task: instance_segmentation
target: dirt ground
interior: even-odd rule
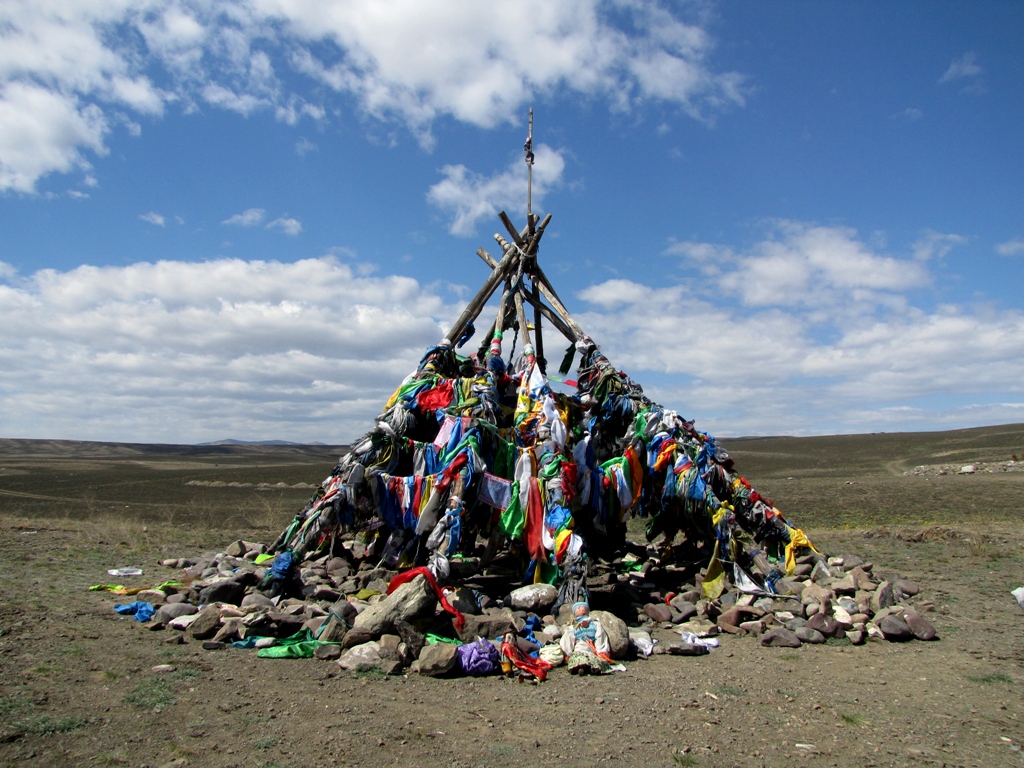
[[[175,646],[162,642],[172,631],[154,632],[112,611],[124,599],[86,589],[109,579],[105,569],[139,564],[147,573],[139,582],[156,583],[175,574],[155,564],[161,558],[219,549],[241,534],[266,540],[276,534],[273,520],[257,530],[222,525],[216,518],[168,522],[117,511],[101,490],[86,498],[94,515],[60,515],[55,504],[12,508],[10,494],[44,495],[26,485],[36,470],[7,456],[0,479],[0,765],[250,766],[468,766],[617,764],[655,766],[1024,766],[1024,614],[1008,591],[1024,584],[1024,529],[1010,520],[1019,513],[1024,483],[961,476],[905,477],[901,473],[924,462],[913,458],[878,475],[878,481],[906,491],[897,501],[909,508],[921,482],[948,482],[942,498],[961,496],[960,509],[974,508],[957,522],[819,529],[801,520],[812,539],[827,554],[855,553],[875,563],[877,573],[898,573],[923,587],[914,603],[931,603],[939,641],[765,648],[754,638],[726,636],[711,655],[693,658],[662,655],[627,663],[625,672],[580,680],[558,668],[543,685],[522,684],[500,678],[446,680],[343,672],[333,661],[259,659],[252,650],[203,651],[196,642]],[[786,481],[876,487],[873,470],[861,467],[828,473],[791,464],[764,470],[781,502]],[[999,499],[985,499],[989,487]]]

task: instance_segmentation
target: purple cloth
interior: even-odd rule
[[[468,674],[474,676],[481,676],[495,673],[499,668],[499,654],[495,646],[487,640],[478,638],[475,642],[467,643],[457,647],[457,654],[460,667]]]

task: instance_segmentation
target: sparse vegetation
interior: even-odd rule
[[[172,694],[169,683],[161,679],[139,681],[125,698],[125,701],[139,708],[148,710],[159,707],[163,708],[174,704],[176,700]]]

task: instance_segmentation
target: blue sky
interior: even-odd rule
[[[498,209],[522,222],[526,204],[522,148],[529,106],[536,110],[534,211],[553,214],[540,261],[577,320],[650,395],[717,435],[810,434],[944,429],[1024,421],[1024,144],[1019,137],[1024,115],[1024,3],[558,2],[227,0],[6,2],[0,9],[0,424],[1,436],[194,443],[225,438],[342,442],[358,437],[426,347],[437,341],[488,273],[475,248],[497,254]]]

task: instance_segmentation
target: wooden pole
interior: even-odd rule
[[[540,362],[542,373],[546,373],[546,362],[544,354],[541,316],[540,301],[536,276],[531,274],[532,290],[533,298],[536,300],[534,304],[534,317],[535,339],[536,354],[537,358]]]
[[[515,306],[522,336],[527,361],[532,363],[535,359],[535,355],[531,341],[524,308],[522,291],[516,287],[514,295]]]
[[[469,323],[476,319],[482,309],[503,279],[507,279],[508,274],[514,267],[518,266],[520,260],[518,254],[506,252],[505,256],[493,271],[476,295],[453,325],[442,343],[454,344],[460,337]]]
[[[571,328],[554,312],[548,307],[543,304],[539,299],[535,299],[532,295],[526,293],[525,297],[527,301],[540,311],[565,338],[571,342],[575,342],[577,339]]]

